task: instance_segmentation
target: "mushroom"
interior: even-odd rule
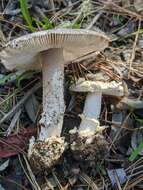
[[[63,137],[61,137],[61,133],[62,129],[64,112],[65,108],[64,99],[64,89],[63,85],[64,79],[64,65],[70,61],[86,54],[95,51],[100,51],[108,46],[109,38],[103,33],[82,29],[51,29],[53,30],[43,31],[37,32],[23,36],[13,40],[6,44],[4,48],[0,51],[0,57],[2,61],[6,68],[10,70],[14,69],[21,70],[33,70],[37,69],[42,68],[43,80],[43,111],[42,116],[40,122],[40,133],[36,142],[34,138],[30,139],[29,151],[29,159],[33,162],[35,167],[41,170],[49,168],[56,164],[60,158],[65,149],[66,144]]]
[[[96,161],[100,158],[105,156],[106,153],[107,155],[108,150],[108,146],[107,142],[102,134],[102,133],[105,128],[105,126],[100,126],[99,120],[98,120],[100,115],[101,109],[102,94],[120,97],[124,95],[124,91],[122,83],[114,81],[108,82],[104,79],[100,80],[96,80],[95,76],[97,75],[93,74],[90,79],[86,80],[83,78],[79,78],[77,82],[70,87],[70,90],[76,92],[88,92],[85,102],[84,107],[83,113],[80,115],[81,119],[81,122],[78,130],[75,128],[70,131],[70,138],[71,146],[70,144],[71,151],[72,151],[75,158],[79,160],[79,159],[89,161]]]

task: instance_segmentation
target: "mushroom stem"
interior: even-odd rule
[[[98,119],[101,111],[102,91],[98,90],[94,92],[89,92],[86,98],[84,106],[84,110],[81,116],[82,120],[78,130],[74,130],[76,129],[70,131],[71,136],[70,137],[71,144],[70,145],[71,150],[75,159],[84,161],[88,161],[89,165],[93,165],[97,161],[105,156],[105,154],[107,151],[107,143],[103,135],[102,134],[104,127],[100,126]]]
[[[64,75],[64,63],[63,50],[59,48],[60,49],[51,49],[42,53],[41,55],[41,59],[43,76],[43,112],[42,117],[40,121],[41,127],[40,135],[39,136],[39,140],[44,140],[52,136],[60,136],[61,134],[62,127],[63,123],[63,117],[65,108],[64,99],[64,91],[63,87]]]
[[[102,96],[103,94],[108,95],[113,95],[119,97],[123,96],[124,94],[124,89],[122,83],[117,83],[116,81],[106,82],[105,80],[99,81],[98,80],[94,81],[91,79],[87,81],[87,80],[80,78],[76,83],[76,84],[71,86],[71,90],[73,91],[82,92],[88,92],[88,94],[86,98],[83,112],[81,116],[81,123],[78,130],[75,127],[74,129],[70,131],[70,147],[73,154],[74,158],[78,160],[87,161],[91,164],[95,163],[106,155],[108,151],[108,144],[102,133],[105,128],[105,126],[100,126],[99,120],[99,116],[101,111],[101,106]]]
[[[82,115],[82,120],[79,128],[79,132],[84,131],[84,130],[88,131],[92,132],[91,131],[95,132],[97,124],[97,121],[99,117],[101,109],[102,93],[101,91],[96,91],[98,92],[92,92],[88,93],[88,94],[85,101],[83,114]]]

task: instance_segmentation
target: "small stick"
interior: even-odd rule
[[[18,111],[17,113],[16,111],[16,113],[12,119],[12,120],[6,132],[6,136],[9,136],[11,133],[13,129],[14,128],[17,121],[20,116],[20,115],[22,111],[21,107]]]
[[[133,61],[135,57],[136,49],[137,41],[139,36],[139,32],[141,25],[141,20],[139,20],[138,29],[137,34],[136,32],[135,40],[133,46],[132,52],[131,56],[129,60],[129,66],[128,79],[130,78],[131,69],[132,67]]]
[[[90,24],[88,25],[86,29],[91,29],[93,26],[97,21],[99,19],[103,12],[101,9],[98,14],[94,17]]]
[[[122,109],[142,109],[143,107],[143,101],[141,100],[136,99],[132,99],[125,97],[122,99],[121,100],[116,106],[117,108]]]
[[[50,2],[53,14],[55,14],[55,5],[53,0],[50,0]]]

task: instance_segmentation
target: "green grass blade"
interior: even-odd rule
[[[50,21],[47,17],[43,17],[43,22],[45,25],[46,29],[53,29],[54,27]]]
[[[42,21],[37,20],[34,18],[31,19],[35,22],[35,23],[37,26],[38,27],[42,27],[42,29],[46,30],[54,28],[53,27],[52,25],[49,21],[48,23],[46,19],[45,21],[45,17]]]
[[[32,78],[36,72],[34,71],[27,71],[21,74],[22,75],[17,76],[16,80],[16,84],[19,89],[21,87],[21,83],[23,80],[27,80]]]
[[[3,85],[11,79],[11,76],[12,78],[14,74],[12,73],[9,74],[0,79],[0,85]]]
[[[35,31],[35,29],[32,25],[32,20],[29,13],[28,9],[27,2],[26,0],[20,0],[20,5],[22,14],[28,25],[29,29],[33,32]]]
[[[129,161],[134,161],[138,155],[143,149],[143,139],[142,141],[139,145],[132,153],[129,158]]]

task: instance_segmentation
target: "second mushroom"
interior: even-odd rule
[[[85,101],[83,113],[80,115],[81,119],[81,123],[78,129],[78,131],[75,127],[74,129],[70,131],[71,140],[71,144],[70,147],[76,160],[80,160],[87,161],[92,163],[97,161],[107,155],[108,151],[108,144],[104,137],[102,133],[105,128],[104,126],[100,126],[99,119],[101,108],[102,94],[110,96],[122,97],[124,95],[124,91],[123,86],[121,82],[111,81],[108,82],[103,76],[101,72],[97,74],[90,74],[88,77],[88,81],[83,78],[79,78],[77,82],[70,87],[70,90],[76,92],[87,92],[86,100]],[[99,81],[97,76],[99,75],[102,76]]]

